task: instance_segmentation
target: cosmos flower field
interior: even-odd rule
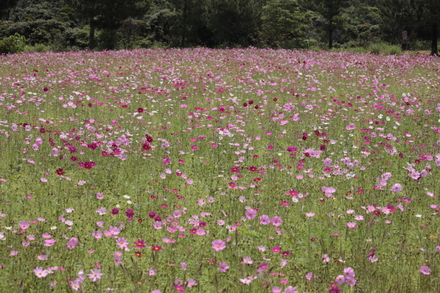
[[[0,56],[0,287],[2,292],[287,292],[439,292],[440,246],[439,204],[440,190],[440,63],[438,58],[426,56],[389,56],[353,53],[247,49],[214,50],[189,49],[23,54]]]

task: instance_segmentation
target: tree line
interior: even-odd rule
[[[364,47],[375,43],[386,42],[400,45],[402,41],[402,32],[406,30],[411,46],[416,47],[421,44],[430,45],[431,53],[438,54],[438,29],[440,22],[439,0],[1,0],[0,5],[0,39],[16,36],[24,37],[28,46],[45,45],[54,50],[97,49],[191,47],[199,46],[216,48],[233,47],[262,47],[298,49]]]

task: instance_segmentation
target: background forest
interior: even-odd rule
[[[144,48],[195,47],[199,46],[215,48],[236,47],[253,47],[299,49],[322,49],[326,48],[347,49],[354,48],[374,51],[381,47],[389,47],[398,52],[402,42],[402,31],[407,31],[411,50],[426,50],[436,55],[438,51],[438,30],[440,18],[437,0],[224,0],[2,0],[0,4],[0,53],[13,53],[17,51],[49,51],[123,49]]]

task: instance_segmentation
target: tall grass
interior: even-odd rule
[[[438,182],[440,161],[438,60],[434,58],[350,53],[251,49],[213,50],[191,49],[20,54],[1,57],[0,128],[0,222],[0,289],[4,292],[104,292],[321,292],[399,292],[438,292],[440,284],[438,277],[439,261]]]

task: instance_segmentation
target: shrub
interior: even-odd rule
[[[17,53],[23,51],[26,44],[26,40],[25,37],[20,35],[16,33],[16,34],[10,36],[5,38],[0,41],[0,54],[10,54]]]

